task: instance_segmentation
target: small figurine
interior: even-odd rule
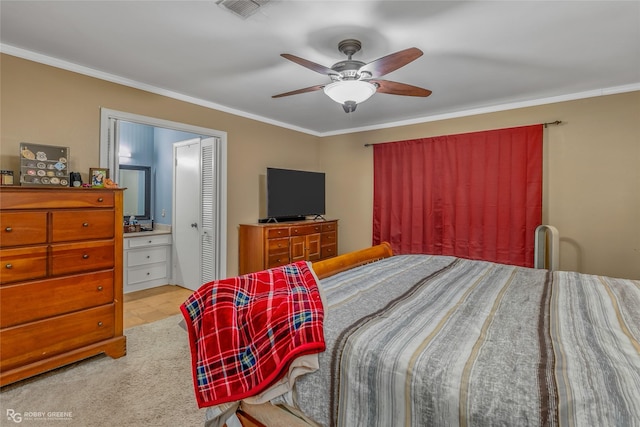
[[[104,179],[104,187],[107,188],[118,188],[118,184],[113,181],[113,180],[109,178],[105,178],[107,179]]]

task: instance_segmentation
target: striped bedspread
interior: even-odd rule
[[[408,255],[391,257],[320,281],[328,300],[325,312],[325,336],[327,351],[321,354],[319,371],[300,378],[296,382],[298,406],[323,426],[640,426],[640,282],[565,272],[551,272],[440,256]]]

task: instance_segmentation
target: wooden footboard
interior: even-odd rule
[[[312,263],[314,271],[319,279],[325,278],[343,271],[362,265],[378,260],[392,256],[393,252],[389,243],[384,242],[379,245],[356,251],[347,253],[339,256]]]

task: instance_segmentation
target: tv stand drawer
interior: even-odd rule
[[[322,229],[322,228],[320,224],[315,224],[317,225],[311,225],[297,226],[291,227],[291,228],[290,232],[292,236],[299,236],[320,233]]]
[[[278,227],[276,228],[271,228],[267,229],[267,235],[269,239],[276,238],[287,237],[290,235],[289,232],[289,228],[286,228]]]

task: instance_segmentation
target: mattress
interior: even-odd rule
[[[326,426],[396,426],[593,425],[640,425],[640,282],[567,272],[554,272],[444,256],[402,255],[385,259],[323,279],[320,284],[327,300],[324,323],[326,351],[319,355],[319,371],[296,379],[296,405],[314,421]]]

